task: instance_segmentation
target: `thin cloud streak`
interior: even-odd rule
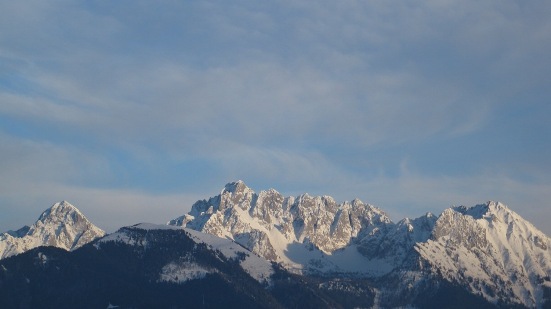
[[[344,200],[358,197],[397,214],[417,215],[424,204],[435,213],[453,203],[474,204],[493,198],[523,208],[537,220],[551,215],[547,192],[550,159],[543,155],[551,150],[548,98],[551,40],[551,4],[543,1],[526,3],[511,1],[488,3],[473,1],[408,3],[392,1],[328,1],[314,5],[306,1],[281,1],[276,3],[234,2],[149,3],[141,2],[86,3],[37,1],[6,4],[0,14],[0,57],[0,107],[1,183],[4,205],[43,208],[48,199],[67,194],[84,194],[84,208],[94,201],[108,203],[108,199],[93,199],[94,194],[116,199],[121,210],[139,203],[144,213],[149,202],[166,197],[171,205],[196,193],[209,195],[229,181],[242,179],[256,190],[271,187],[290,194],[328,194]],[[28,188],[38,188],[32,202],[16,195],[28,193]],[[134,194],[148,203],[129,198]],[[406,159],[408,170],[400,167]]]
[[[265,140],[290,141],[305,139],[320,143],[332,143],[343,139],[353,146],[364,147],[383,142],[399,143],[428,137],[441,132],[468,133],[476,129],[483,121],[486,108],[482,102],[476,101],[458,107],[463,100],[442,89],[436,91],[422,88],[430,84],[413,77],[377,76],[366,82],[368,97],[364,103],[349,97],[357,91],[314,70],[290,71],[276,65],[254,64],[235,68],[221,68],[204,72],[191,72],[172,68],[130,73],[125,85],[113,84],[134,98],[117,100],[75,83],[67,78],[41,77],[41,86],[56,94],[54,98],[48,99],[10,94],[4,94],[2,98],[7,104],[1,109],[3,113],[23,120],[50,123],[63,123],[88,135],[116,143],[124,137],[134,140],[164,141],[159,137],[168,133],[194,133],[189,135],[222,136],[238,141],[261,142]],[[392,93],[392,89],[402,88],[407,85],[401,92]],[[415,94],[427,92],[416,99]]]

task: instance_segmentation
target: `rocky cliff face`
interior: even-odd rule
[[[416,243],[424,242],[428,240],[437,221],[437,217],[430,213],[425,214],[425,215],[415,219],[406,218],[400,221],[396,224],[387,224],[383,230],[375,234],[368,235],[357,242],[359,243],[358,250],[366,257],[372,259],[376,258],[389,260],[395,267],[400,266],[413,250]]]
[[[357,200],[339,204],[329,196],[314,197],[304,194],[297,197],[285,197],[273,189],[257,194],[240,181],[226,185],[220,194],[209,199],[196,202],[189,213],[169,222],[170,225],[182,226],[234,240],[246,248],[269,260],[279,262],[291,271],[329,275],[369,277],[380,283],[379,296],[383,305],[386,296],[387,305],[397,304],[394,295],[399,292],[405,300],[411,300],[420,295],[425,295],[437,286],[447,286],[449,291],[458,288],[498,305],[520,305],[530,307],[541,307],[551,289],[551,239],[501,203],[491,202],[469,208],[463,206],[446,209],[439,217],[428,213],[416,219],[404,219],[394,224],[381,209]]]
[[[52,246],[68,250],[73,250],[97,238],[101,237],[106,233],[91,223],[76,207],[65,201],[55,204],[51,207],[43,212],[38,219],[32,226],[23,228],[14,232],[12,231],[0,234],[0,259],[19,254],[39,246]]]
[[[293,244],[302,244],[313,250],[318,250],[324,254],[330,254],[335,251],[347,247],[355,238],[376,234],[392,222],[382,210],[357,200],[338,204],[329,196],[312,196],[305,194],[295,197],[285,197],[273,189],[256,193],[240,181],[226,185],[220,194],[207,200],[198,201],[192,207],[190,213],[169,222],[170,225],[183,226],[222,237],[233,239],[250,250],[270,260],[281,262],[286,262],[286,248]]]
[[[330,196],[312,196],[305,194],[295,197],[285,197],[273,189],[256,194],[241,181],[227,184],[220,194],[209,199],[196,202],[189,213],[170,221],[170,225],[182,226],[234,240],[255,253],[269,260],[278,262],[300,271],[342,272],[381,273],[388,272],[402,263],[408,252],[412,251],[415,241],[427,241],[436,218],[430,214],[413,220],[405,219],[397,224],[393,223],[384,211],[357,199],[339,204]],[[365,258],[378,260],[380,265],[369,267],[362,265]]]
[[[551,262],[550,239],[544,234],[503,204],[495,202],[490,202],[470,208],[458,207],[445,210],[438,219],[429,240],[415,244],[415,249],[430,266],[431,272],[440,274],[449,281],[468,287],[472,292],[478,294],[495,303],[506,300],[512,304],[516,303],[531,307],[541,307],[544,286],[549,285],[551,273]]]
[[[36,249],[39,257],[22,254],[1,265],[0,274],[7,278],[18,273],[18,268],[12,266],[26,259],[40,268],[49,262],[40,251],[57,252],[69,257],[85,249],[109,247],[114,243],[140,248],[125,253],[137,254],[138,261],[147,251],[165,260],[168,251],[179,259],[167,261],[154,271],[154,277],[164,282],[182,284],[213,274],[211,266],[202,264],[203,259],[192,255],[193,250],[181,255],[181,233],[192,238],[189,249],[200,243],[208,244],[209,249],[227,256],[261,285],[283,284],[285,288],[281,299],[288,299],[289,293],[295,291],[295,300],[310,296],[312,301],[328,296],[323,302],[329,307],[335,307],[332,298],[338,302],[354,299],[349,307],[446,307],[460,300],[465,307],[482,308],[505,307],[549,308],[551,301],[551,239],[502,203],[490,202],[472,207],[450,207],[437,216],[428,213],[416,219],[404,219],[394,224],[381,209],[357,200],[340,203],[328,196],[312,196],[305,194],[295,197],[285,197],[273,189],[256,193],[240,181],[226,185],[219,195],[195,203],[189,213],[169,222],[170,226],[157,226],[145,224],[124,228],[88,246],[83,245],[103,236],[104,232],[93,225],[72,205],[66,202],[57,203],[45,211],[32,226],[0,234],[0,258],[12,256],[40,246],[53,246],[67,250],[82,249],[69,253],[51,248]],[[314,297],[308,292],[318,288],[322,290]],[[157,242],[169,241],[151,252]],[[23,276],[19,283],[29,282]],[[275,261],[281,265],[275,266],[268,261]],[[305,279],[301,275],[316,275]],[[125,258],[116,263],[125,264]],[[289,275],[282,267],[294,273]],[[253,255],[242,247],[258,254]],[[119,259],[112,255],[112,261]]]

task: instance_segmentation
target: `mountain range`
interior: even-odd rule
[[[312,196],[305,194],[295,197],[286,197],[273,189],[256,193],[241,181],[228,183],[218,195],[195,203],[188,213],[169,221],[167,225],[138,224],[107,235],[91,223],[73,206],[66,202],[58,203],[46,210],[33,226],[0,234],[0,295],[14,301],[3,305],[36,307],[32,300],[47,298],[39,285],[54,280],[82,282],[69,290],[89,287],[108,276],[123,278],[111,285],[110,292],[96,288],[96,302],[90,307],[107,306],[112,302],[123,307],[138,307],[142,304],[154,304],[156,294],[165,296],[159,307],[178,306],[185,303],[179,296],[171,295],[168,291],[178,291],[179,295],[198,295],[196,288],[214,280],[221,286],[232,286],[227,295],[246,307],[331,307],[372,307],[377,308],[408,307],[431,308],[456,307],[551,308],[551,239],[502,203],[489,202],[471,207],[458,206],[446,209],[439,216],[428,213],[414,219],[405,218],[395,224],[383,210],[356,199],[350,202],[338,203],[330,196]],[[209,297],[211,307],[223,307],[224,301]],[[131,294],[124,285],[125,279],[134,282]],[[89,277],[80,277],[82,269],[93,270]],[[12,294],[13,285],[28,292]],[[194,298],[188,306],[205,304]],[[40,246],[51,246],[63,249],[57,250]],[[123,295],[137,295],[134,300]]]

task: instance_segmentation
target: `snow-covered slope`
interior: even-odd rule
[[[256,194],[242,182],[228,183],[220,194],[209,199],[196,202],[189,213],[170,221],[169,225],[180,226],[234,240],[248,249],[269,260],[280,263],[289,270],[299,273],[376,278],[381,285],[381,297],[388,297],[392,303],[392,294],[400,290],[406,299],[413,299],[422,293],[427,293],[427,282],[448,282],[450,287],[458,287],[498,305],[520,305],[528,307],[542,307],[545,287],[551,287],[551,240],[531,224],[501,203],[492,202],[468,208],[462,206],[449,208],[438,217],[428,213],[416,219],[404,219],[394,224],[381,209],[357,200],[338,204],[329,196],[314,197],[304,194],[297,197],[285,197],[273,189]],[[385,287],[393,287],[385,292]]]
[[[256,194],[242,182],[228,183],[220,194],[207,200],[198,201],[194,204],[190,213],[169,222],[170,225],[181,226],[225,238],[232,239],[259,255],[269,260],[280,262],[297,267],[301,265],[303,261],[297,261],[298,256],[293,259],[294,251],[302,251],[309,252],[317,249],[329,251],[335,248],[341,248],[346,246],[350,238],[343,237],[341,229],[339,234],[327,241],[321,237],[330,234],[334,216],[338,207],[330,197],[311,197],[306,194],[297,198],[291,197],[284,197],[278,192],[272,189]],[[346,232],[356,234],[360,231],[349,228]],[[299,246],[306,243],[309,247]]]
[[[42,246],[0,261],[0,308],[104,308],[108,307],[135,308],[284,308],[290,295],[295,295],[295,299],[309,296],[314,285],[307,285],[290,277],[291,275],[280,268],[254,255],[237,244],[230,241],[164,225],[140,224],[121,228],[116,232],[72,251]],[[315,308],[329,308],[323,302]],[[313,298],[318,294],[313,294],[308,301]]]
[[[91,223],[76,207],[65,201],[56,203],[51,207],[43,212],[35,223],[29,227],[24,227],[17,231],[11,231],[0,234],[0,259],[22,253],[36,247],[43,246],[53,246],[68,250],[73,250],[86,244],[104,235],[103,231]]]
[[[437,220],[430,238],[427,242],[418,242],[415,247],[421,258],[431,265],[431,272],[441,274],[445,279],[466,287],[473,293],[478,294],[495,303],[506,301],[512,303],[519,303],[528,307],[541,307],[543,297],[543,285],[549,284],[551,273],[551,241],[548,237],[506,206],[495,201],[469,208],[456,207],[445,210]]]
[[[281,263],[289,270],[296,272],[317,273],[359,273],[370,276],[378,276],[390,271],[400,265],[407,252],[413,249],[414,242],[420,239],[428,239],[435,217],[427,216],[394,224],[382,210],[357,199],[339,204],[329,196],[312,196],[305,194],[295,197],[285,197],[273,189],[261,191],[258,195],[240,180],[226,185],[220,194],[209,199],[196,202],[189,213],[167,223],[170,225],[181,226],[233,240],[255,253],[269,260]],[[380,248],[386,245],[386,250]],[[394,248],[397,243],[400,247]]]
[[[414,244],[427,241],[432,233],[437,217],[430,213],[428,213],[418,218],[414,219],[405,218],[396,224],[388,224],[382,232],[367,235],[358,241],[359,244],[358,249],[362,254],[370,259],[385,259],[395,266],[400,266],[404,261],[413,251]]]
[[[237,261],[243,270],[260,283],[266,284],[270,284],[270,278],[274,272],[271,262],[256,255],[235,242],[230,240],[184,228],[183,233],[197,244],[205,244],[209,249],[221,253],[226,259]],[[186,258],[172,261],[163,267],[160,277],[160,281],[184,282],[189,280],[201,278],[210,273],[217,272],[214,268],[197,263],[191,255]],[[99,249],[104,243],[113,242],[120,242],[133,246],[148,247],[148,237],[135,231],[144,231],[147,233],[151,231],[166,230],[173,230],[182,232],[182,228],[165,225],[158,225],[147,223],[141,223],[133,226],[121,228],[116,232],[108,235],[96,242],[94,246]]]

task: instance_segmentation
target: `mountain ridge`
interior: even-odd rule
[[[160,282],[181,285],[212,277],[214,266],[199,262],[189,252],[183,255],[177,251],[183,235],[197,245],[205,246],[221,258],[237,265],[260,285],[271,287],[274,281],[280,284],[289,278],[295,278],[289,286],[304,292],[320,289],[315,294],[334,306],[347,303],[346,297],[354,297],[354,304],[377,308],[408,306],[429,307],[448,306],[453,299],[464,301],[476,307],[504,307],[549,308],[551,304],[551,239],[503,203],[490,201],[470,207],[456,206],[445,209],[439,216],[428,213],[414,219],[406,218],[394,223],[384,210],[356,199],[339,203],[329,196],[311,196],[307,194],[286,197],[274,189],[255,192],[241,181],[226,184],[218,195],[195,202],[188,213],[169,221],[166,225],[140,224],[122,228],[108,235],[88,221],[76,207],[65,201],[57,203],[42,213],[33,225],[0,234],[0,260],[9,257],[9,265],[29,258],[25,251],[35,251],[34,262],[38,273],[48,261],[41,246],[53,246],[66,250],[68,258],[89,244],[97,250],[117,244],[125,245],[127,258],[140,259],[149,250],[162,250],[152,256],[168,254],[179,259],[152,261],[163,266],[148,274]],[[116,254],[103,263],[123,263]],[[11,273],[1,264],[0,277]],[[168,239],[173,239],[176,247],[171,248]],[[297,302],[302,296],[295,293]],[[77,268],[88,266],[78,263]]]
[[[384,245],[384,239],[390,229],[395,228],[403,234],[413,233],[417,238],[428,234],[427,227],[420,224],[414,226],[410,223],[425,217],[429,228],[436,219],[431,213],[416,219],[404,219],[396,225],[382,209],[355,199],[338,204],[331,196],[311,196],[307,193],[294,197],[285,197],[273,188],[257,194],[245,185],[243,180],[227,184],[219,195],[195,203],[189,213],[167,222],[170,225],[183,226],[219,236],[233,239],[250,250],[270,260],[286,264],[290,267],[299,266],[305,262],[285,253],[288,245],[300,251],[300,245],[305,245],[307,251],[319,250],[320,256],[348,260],[342,252],[352,245],[357,245],[360,253],[371,259],[381,258],[367,247]],[[318,259],[312,263],[321,266],[313,268],[334,268],[331,261],[326,262]],[[392,263],[395,268],[402,260],[397,260]],[[400,229],[400,225],[408,225],[407,230]],[[384,269],[390,270],[392,265],[385,265]]]
[[[292,275],[277,265],[259,257],[232,241],[196,231],[164,225],[142,223],[131,226],[122,227],[115,232],[72,251],[67,251],[53,247],[38,247],[21,254],[0,261],[0,307],[5,308],[226,308],[291,308],[299,306],[306,308],[343,308],[342,303],[336,302],[324,289],[302,277]],[[372,303],[372,294],[363,294],[360,299],[346,300],[347,307],[368,306]]]
[[[32,226],[25,226],[16,231],[10,231],[0,234],[0,259],[6,258],[14,255],[22,253],[36,247],[43,246],[52,246],[68,250],[73,250],[82,246],[90,242],[95,239],[104,236],[105,232],[93,224],[74,206],[65,200],[54,204],[43,212]]]
[[[502,203],[492,201],[470,207],[452,206],[436,216],[429,213],[414,219],[405,218],[394,224],[382,209],[356,199],[338,204],[329,196],[312,196],[305,194],[294,197],[285,197],[273,188],[256,194],[241,181],[228,183],[219,195],[196,202],[188,213],[170,221],[166,224],[185,227],[231,239],[264,258],[281,264],[289,271],[311,276],[356,276],[381,280],[395,276],[401,277],[412,286],[419,286],[419,278],[428,278],[464,287],[470,294],[483,296],[489,303],[541,307],[544,302],[546,287],[551,285],[551,239]],[[388,284],[381,284],[380,295],[392,293]],[[401,282],[397,288],[402,289],[405,283]]]

